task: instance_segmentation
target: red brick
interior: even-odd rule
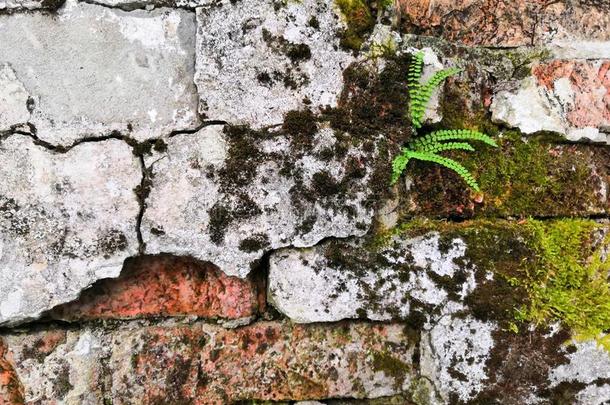
[[[398,0],[402,26],[406,32],[441,37],[448,40],[473,45],[506,47],[550,44],[559,41],[605,41],[610,39],[610,33],[607,28],[610,21],[609,7],[601,2],[597,3],[579,4],[579,2],[534,0]]]
[[[294,325],[288,322],[260,322],[233,330],[203,322],[178,324],[173,320],[147,327],[138,321],[124,323],[106,328],[94,327],[66,330],[66,340],[48,355],[31,357],[31,349],[42,337],[40,332],[24,332],[5,336],[29,399],[38,398],[44,403],[70,398],[75,403],[104,403],[104,399],[116,404],[166,404],[221,405],[251,400],[280,401],[349,397],[358,398],[395,395],[408,390],[416,376],[413,361],[415,340],[403,324],[376,324],[361,322],[326,324]],[[57,379],[64,382],[58,386]]]
[[[119,278],[99,281],[91,288],[83,293],[79,299],[73,302],[59,306],[50,312],[49,317],[56,319],[70,320],[93,319],[127,319],[163,316],[187,316],[192,315],[204,318],[238,319],[256,315],[261,300],[258,294],[264,294],[263,288],[251,279],[243,279],[227,276],[215,267],[184,258],[156,256],[148,256],[134,259],[126,264]]]
[[[0,341],[0,405],[16,405],[25,403],[24,395],[24,391],[9,356],[8,350],[1,338]]]
[[[399,4],[403,26],[407,32],[442,37],[448,40],[455,41],[470,45],[499,46],[522,46],[531,44],[535,25],[535,11],[538,7],[540,1],[486,0],[442,0],[438,1],[426,0],[399,0]]]
[[[556,81],[563,78],[568,79],[573,97],[573,102],[564,104],[565,115],[569,123],[576,128],[591,127],[605,127],[610,126],[610,60],[602,61],[588,61],[557,60],[547,63],[536,64],[532,69],[532,73],[537,79],[540,85],[545,87],[549,92],[556,92]]]

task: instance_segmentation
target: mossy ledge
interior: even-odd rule
[[[455,238],[463,240],[467,247],[465,255],[460,261],[476,266],[478,286],[465,300],[477,318],[499,320],[505,329],[516,331],[528,324],[543,328],[558,323],[578,339],[595,339],[610,351],[610,339],[603,334],[610,329],[610,286],[608,282],[610,263],[607,259],[607,250],[610,245],[609,223],[585,219],[566,218],[543,221],[532,219],[518,221],[498,220],[477,220],[458,223],[420,219],[405,223],[377,237],[376,242],[370,245],[373,249],[379,249],[395,237],[413,237],[436,231],[441,235],[441,250],[443,243],[449,247]],[[493,282],[485,280],[484,273],[493,273]]]

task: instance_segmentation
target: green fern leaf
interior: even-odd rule
[[[426,144],[421,148],[416,149],[416,151],[421,152],[438,153],[443,151],[454,150],[458,150],[475,151],[475,149],[469,144],[465,142],[449,142],[447,143],[432,143]]]
[[[402,148],[401,153],[393,160],[392,165],[392,170],[391,185],[394,185],[400,177],[402,173],[405,169],[410,159],[410,153],[411,151],[407,148]]]
[[[416,128],[420,128],[422,124],[422,121],[426,108],[435,89],[439,88],[441,85],[447,78],[460,72],[461,69],[452,67],[438,71],[424,84],[421,84],[413,90],[410,89],[410,112],[412,123]]]
[[[497,143],[487,135],[477,131],[465,129],[458,130],[443,130],[435,131],[415,140],[409,145],[411,149],[418,150],[425,148],[427,144],[438,143],[446,141],[453,141],[457,140],[461,141],[466,140],[479,141],[493,147],[498,147]]]
[[[420,85],[419,81],[422,73],[424,53],[421,50],[413,55],[407,74],[407,82],[410,92],[414,92],[418,89]]]

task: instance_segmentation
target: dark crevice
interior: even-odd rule
[[[102,7],[110,9],[119,10],[126,12],[137,11],[152,11],[158,9],[164,8],[179,9],[194,12],[196,8],[196,6],[191,7],[186,5],[178,5],[175,1],[167,0],[160,0],[156,2],[147,2],[143,0],[127,1],[125,3],[114,5],[105,4],[94,0],[78,0],[79,2]]]
[[[142,176],[141,181],[134,191],[138,200],[139,210],[136,222],[136,232],[138,243],[138,251],[139,255],[145,254],[146,249],[146,245],[142,237],[141,226],[146,207],[146,200],[150,192],[151,182],[150,175],[151,177],[150,171],[152,168],[146,168],[145,160],[143,155],[139,155],[138,158],[142,172]]]

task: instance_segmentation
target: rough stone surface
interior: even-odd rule
[[[404,25],[408,32],[436,36],[441,36],[449,40],[462,42],[469,45],[498,46],[521,46],[530,45],[532,41],[532,33],[535,22],[534,14],[535,2],[524,1],[492,0],[462,0],[458,1],[446,0],[437,1],[423,0],[412,1],[398,0]]]
[[[127,324],[114,329],[87,327],[77,330],[54,329],[42,332],[7,334],[5,338],[19,376],[25,388],[25,400],[46,403],[62,400],[67,403],[101,403],[105,400],[117,404],[133,403],[152,404],[158,401],[167,403],[222,404],[251,399],[267,400],[380,397],[398,393],[410,386],[413,376],[412,359],[414,344],[400,325],[349,324],[337,326],[292,326],[286,323],[262,322],[244,328],[229,330],[200,323],[184,325],[170,323],[154,326]]]
[[[63,4],[64,0],[0,0],[0,13],[9,13],[26,11],[37,10],[55,10]]]
[[[455,402],[455,398],[462,402],[466,402],[475,398],[483,389],[489,379],[486,364],[490,357],[494,344],[492,333],[497,326],[489,322],[483,322],[471,317],[459,317],[445,316],[428,332],[422,335],[421,373],[435,383],[444,403]]]
[[[30,117],[30,113],[27,108],[29,95],[23,85],[16,77],[15,72],[9,64],[2,64],[0,67],[0,133],[9,131],[13,128],[27,123]]]
[[[353,145],[335,157],[325,158],[323,154],[334,148],[342,148],[342,140],[333,130],[323,125],[318,131],[312,121],[311,134],[255,133],[239,128],[209,126],[195,134],[172,137],[168,143],[167,152],[150,158],[152,186],[142,224],[142,233],[148,254],[167,253],[192,256],[216,265],[229,275],[246,276],[267,251],[288,246],[304,247],[313,245],[327,237],[361,236],[366,233],[373,218],[373,206],[376,202],[375,192],[376,172],[380,160],[383,167],[387,164],[386,157],[379,153],[375,140],[369,140],[357,147]],[[301,141],[311,143],[311,149],[302,149]]]
[[[71,321],[93,319],[125,319],[166,316],[196,316],[202,318],[241,319],[256,316],[259,306],[259,287],[255,282],[227,276],[212,266],[181,258],[148,256],[132,260],[126,264],[120,276],[115,279],[102,280],[86,291],[74,302],[55,308],[47,315],[51,318]]]
[[[139,139],[162,136],[174,130],[189,129],[198,125],[196,88],[193,83],[194,67],[195,18],[193,13],[181,10],[135,11],[130,13],[88,4],[68,2],[55,16],[38,13],[0,16],[0,63],[9,63],[17,79],[10,79],[15,88],[23,88],[29,95],[28,107],[32,112],[29,121],[36,127],[39,138],[54,144],[68,145],[79,139],[107,135],[112,131],[119,131]],[[12,101],[18,105],[10,110],[21,112],[22,102],[17,98]],[[3,118],[0,126],[6,127]],[[3,111],[0,106],[0,118]]]
[[[13,323],[34,318],[42,311],[77,297],[79,292],[97,279],[116,276],[120,273],[124,259],[137,253],[136,223],[139,207],[133,188],[140,183],[141,169],[127,144],[117,140],[81,144],[64,154],[53,153],[40,146],[35,145],[30,137],[14,135],[2,141],[0,151],[0,230],[0,324]]]
[[[373,249],[374,253],[366,254],[367,247],[357,242],[330,242],[310,249],[281,251],[272,255],[270,259],[269,290],[269,301],[280,311],[296,322],[327,322],[350,318],[366,318],[374,320],[406,319],[411,313],[411,305],[414,301],[418,306],[429,305],[435,308],[449,307],[449,293],[434,281],[440,278],[456,278],[463,298],[476,287],[473,269],[461,267],[456,263],[456,259],[463,259],[466,247],[463,241],[457,238],[448,243],[450,247],[444,251],[439,250],[439,233],[431,233],[420,237],[412,238],[395,237],[383,248]],[[310,295],[310,291],[316,291],[315,296]]]
[[[610,8],[610,4],[606,1],[570,1],[548,2],[539,16],[535,31],[535,45],[547,45],[558,58],[589,59],[610,58]]]
[[[350,54],[338,49],[340,24],[332,3],[320,0],[305,0],[301,2],[262,2],[254,0],[246,0],[236,3],[225,0],[215,6],[197,8],[197,60],[195,81],[201,98],[200,112],[212,120],[224,120],[233,124],[246,124],[258,128],[282,123],[284,113],[309,106],[314,109],[326,106],[335,106],[343,85],[342,72],[354,59]]]
[[[562,133],[570,140],[575,141],[583,139],[599,142],[609,142],[610,120],[610,61],[587,61],[556,60],[535,65],[532,70],[533,76],[523,80],[516,89],[499,91],[494,97],[491,107],[492,118],[496,121],[518,128],[526,134],[544,130]]]

